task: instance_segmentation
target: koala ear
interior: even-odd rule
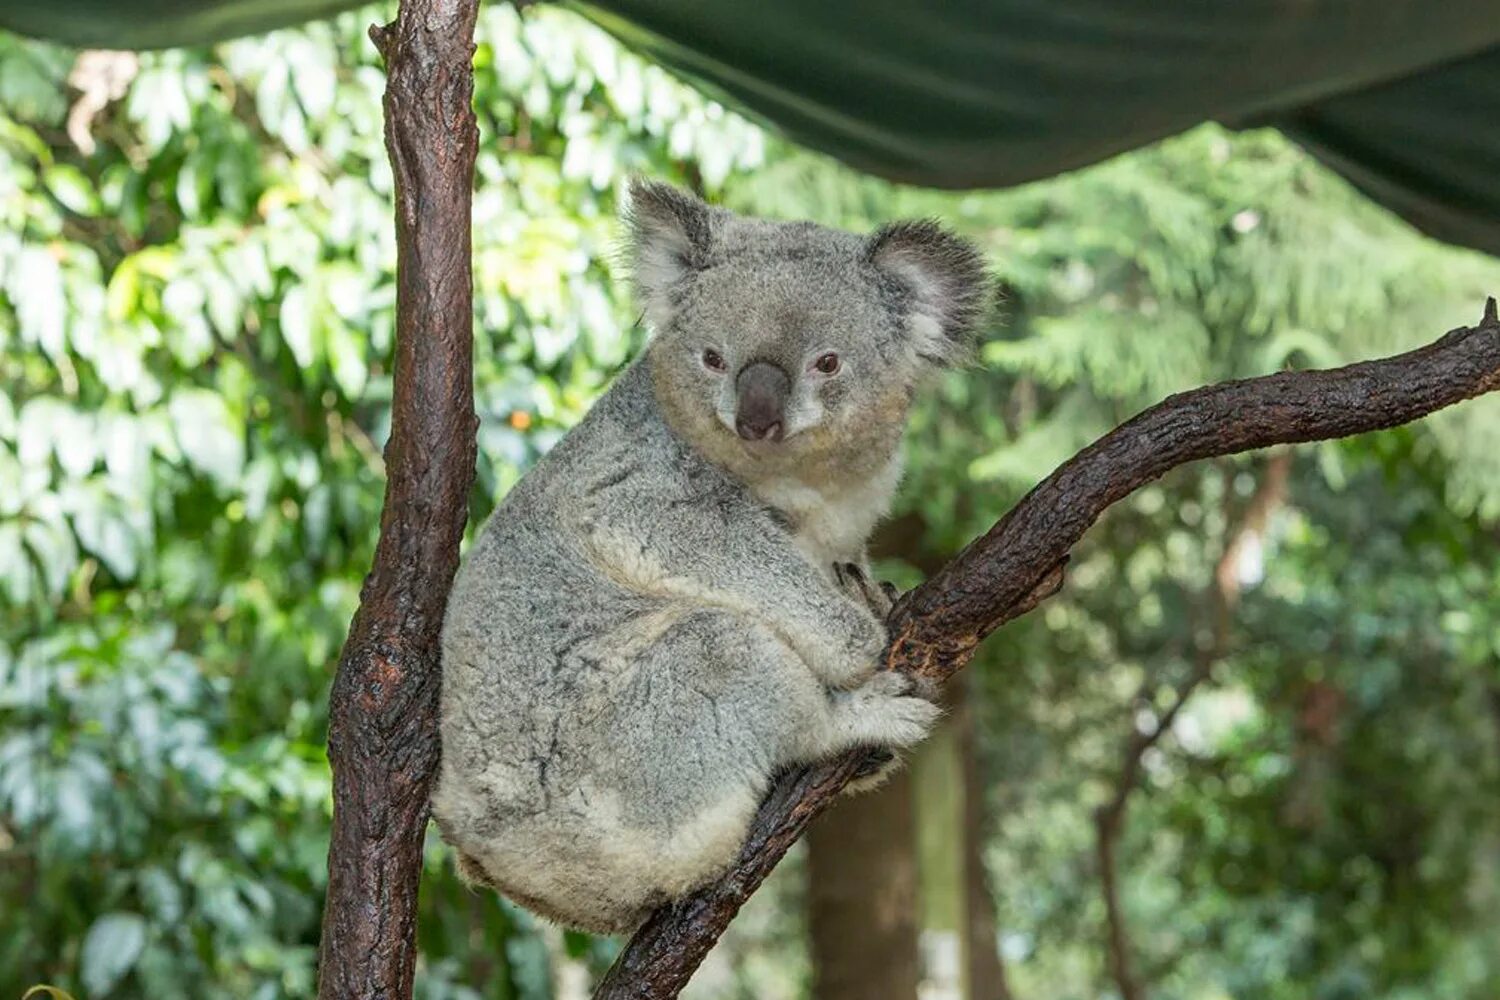
[[[666,184],[633,177],[629,186],[629,205],[625,213],[627,231],[629,266],[637,302],[645,312],[653,328],[661,331],[670,323],[674,309],[674,288],[686,277],[705,266],[710,240],[711,208],[692,195]]]
[[[963,361],[972,349],[974,327],[987,305],[990,285],[981,253],[974,246],[931,220],[891,223],[872,235],[866,245],[866,259],[877,269],[897,283],[907,294],[908,327],[917,355],[935,364],[954,364]]]

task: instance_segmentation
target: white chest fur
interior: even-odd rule
[[[815,477],[779,477],[760,482],[753,488],[760,499],[786,514],[794,526],[797,545],[814,563],[825,569],[835,562],[859,562],[863,560],[866,542],[876,523],[887,513],[903,470],[902,456],[898,452],[875,476],[851,483],[818,483]]]

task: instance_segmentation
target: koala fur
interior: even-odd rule
[[[930,222],[901,223],[865,237],[815,226],[744,218],[663,185],[637,182],[628,219],[635,291],[654,338],[587,415],[505,498],[467,555],[452,591],[443,633],[442,767],[432,806],[444,837],[459,850],[461,873],[560,923],[602,933],[631,931],[651,909],[711,881],[735,860],[755,810],[778,770],[860,746],[900,750],[922,740],[939,713],[902,675],[876,671],[889,603],[870,596],[865,541],[890,502],[901,473],[900,442],[913,392],[927,372],[962,359],[987,288],[981,258],[970,246]]]

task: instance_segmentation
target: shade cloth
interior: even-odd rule
[[[1211,120],[1235,127],[1276,126],[1371,196],[1437,237],[1500,254],[1500,0],[936,0],[927,4],[903,0],[600,0],[573,6],[622,40],[725,102],[783,130],[795,140],[880,176],[950,189],[1007,186],[1077,168]],[[0,27],[81,46],[145,48],[203,43],[329,15],[356,4],[333,0],[0,0]]]

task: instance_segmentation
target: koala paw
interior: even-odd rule
[[[878,788],[899,769],[902,763],[894,751],[887,749],[876,749],[871,751],[844,788],[843,794],[850,795],[861,794]]]
[[[901,593],[890,583],[873,579],[855,563],[833,563],[833,571],[836,582],[857,601],[869,608],[883,623]]]
[[[875,673],[858,693],[869,698],[899,698],[912,695],[916,688],[916,681],[907,674],[890,670],[883,670]]]
[[[848,693],[842,708],[851,743],[875,748],[904,749],[921,742],[941,716],[941,710],[931,702],[917,695],[917,683],[907,675],[890,671],[879,671],[858,688]]]

